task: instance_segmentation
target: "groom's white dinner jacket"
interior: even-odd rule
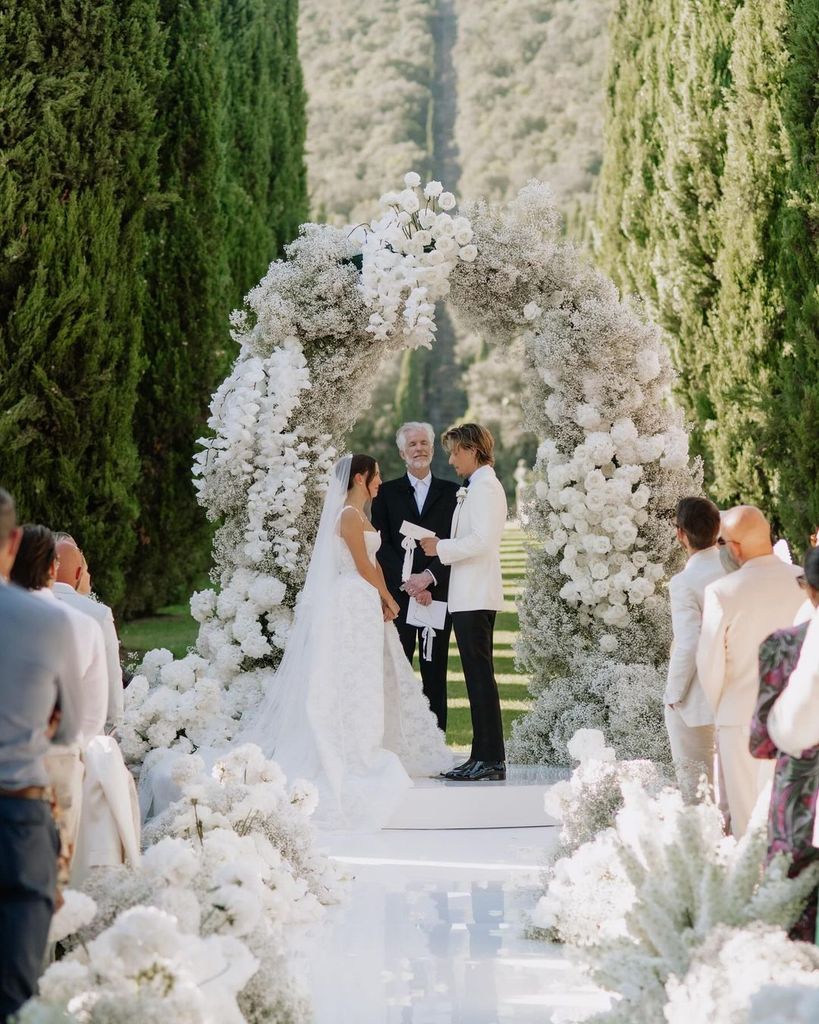
[[[453,515],[451,538],[439,541],[436,554],[443,565],[452,565],[449,587],[448,602],[450,612],[485,610],[501,610],[503,606],[503,594],[500,558],[500,545],[507,516],[507,503],[504,489],[491,466],[481,466],[471,475],[465,497],[460,501]]]
[[[705,590],[708,585],[724,576],[726,572],[721,563],[718,546],[691,553],[683,570],[671,578],[668,588],[670,600],[673,632],[673,641],[670,656],[664,702],[675,705],[684,724],[693,727],[713,724],[714,718],[697,674],[696,657],[701,630]]]

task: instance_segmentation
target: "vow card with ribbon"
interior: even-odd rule
[[[434,532],[404,519],[400,528],[400,532],[404,538],[401,545],[405,553],[402,569],[402,581],[406,581],[412,573],[412,568],[414,552],[420,539],[437,537]]]
[[[422,644],[421,657],[426,661],[432,661],[432,648],[436,635],[436,631],[444,628],[447,611],[447,602],[434,600],[427,606],[420,605],[414,598],[410,598],[406,620],[408,625],[422,628]]]

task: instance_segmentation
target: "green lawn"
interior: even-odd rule
[[[504,733],[508,737],[513,720],[529,708],[528,677],[515,671],[513,646],[518,632],[518,620],[514,599],[521,587],[525,568],[525,558],[521,531],[509,527],[502,543],[501,556],[506,604],[497,617],[495,635],[495,667],[501,696]],[[198,624],[191,618],[187,604],[164,607],[155,616],[134,620],[123,625],[120,630],[122,642],[128,654],[129,663],[138,662],[146,651],[159,647],[166,647],[177,657],[182,657],[196,640]],[[464,679],[453,635],[451,640],[448,679],[449,706],[447,740],[456,749],[468,748],[471,740],[471,723]]]

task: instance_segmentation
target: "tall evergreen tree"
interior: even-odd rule
[[[710,444],[714,412],[709,385],[714,340],[712,318],[719,287],[715,266],[721,243],[719,212],[726,144],[725,94],[730,82],[732,20],[737,0],[676,0],[674,15],[667,24],[666,68],[658,95],[657,119],[663,141],[656,209],[652,219],[656,221],[653,268],[656,284],[655,314],[666,330],[679,374],[677,393],[686,408],[693,430],[693,447],[711,466]]]
[[[637,293],[650,303],[654,303],[656,292],[651,266],[652,216],[661,151],[657,120],[658,62],[657,50],[664,23],[663,11],[669,0],[616,0],[610,19],[610,52],[606,86],[605,146],[598,187],[598,252],[609,273],[624,291]]]
[[[794,0],[789,5],[789,22],[785,37],[789,58],[783,77],[782,119],[789,146],[788,174],[777,229],[778,245],[777,276],[781,289],[783,343],[775,347],[775,372],[778,384],[768,401],[773,425],[771,443],[777,469],[775,480],[777,512],[784,534],[801,550],[819,523],[819,173],[819,6],[812,0]]]
[[[221,17],[227,76],[227,170],[226,203],[227,225],[225,240],[231,277],[238,300],[261,276],[271,261],[279,255],[282,247],[295,236],[308,215],[304,145],[306,126],[304,87],[298,56],[297,24],[298,0],[222,0]]]
[[[735,16],[731,69],[732,82],[726,109],[727,146],[719,215],[720,251],[716,264],[720,292],[715,308],[714,351],[710,374],[710,390],[716,423],[713,438],[712,490],[719,500],[751,502],[772,510],[778,469],[771,434],[772,420],[780,416],[775,403],[777,355],[783,342],[783,288],[779,273],[782,238],[778,229],[789,174],[790,150],[782,109],[788,55],[789,0],[746,0]]]
[[[126,597],[129,612],[152,609],[185,596],[195,574],[207,568],[211,533],[195,497],[191,468],[196,438],[204,432],[209,398],[217,383],[227,347],[227,320],[231,302],[239,299],[230,286],[225,238],[225,72],[219,16],[222,0],[160,0],[161,15],[166,28],[166,55],[168,67],[155,129],[160,137],[159,174],[166,205],[149,215],[146,271],[148,294],[143,322],[146,363],[134,425],[140,451],[141,474],[138,492],[140,505],[135,556]]]
[[[21,517],[74,532],[88,553],[98,591],[106,601],[119,605],[124,595],[123,571],[133,543],[138,462],[131,429],[141,362],[145,218],[157,186],[157,138],[154,130],[155,100],[163,70],[163,41],[156,0],[7,0],[0,23],[0,152],[0,247],[0,448],[3,452],[2,480],[17,498]]]

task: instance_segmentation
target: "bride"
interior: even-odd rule
[[[381,480],[378,464],[370,456],[359,454],[342,458],[332,471],[305,585],[296,605],[294,621],[284,657],[251,724],[240,732],[237,742],[254,742],[281,765],[289,779],[306,778],[319,788],[318,824],[336,828],[367,829],[385,826],[414,777],[433,775],[452,766],[452,756],[404,652],[393,622],[399,608],[387,589],[376,555],[382,540],[365,515],[365,506],[377,494]]]

